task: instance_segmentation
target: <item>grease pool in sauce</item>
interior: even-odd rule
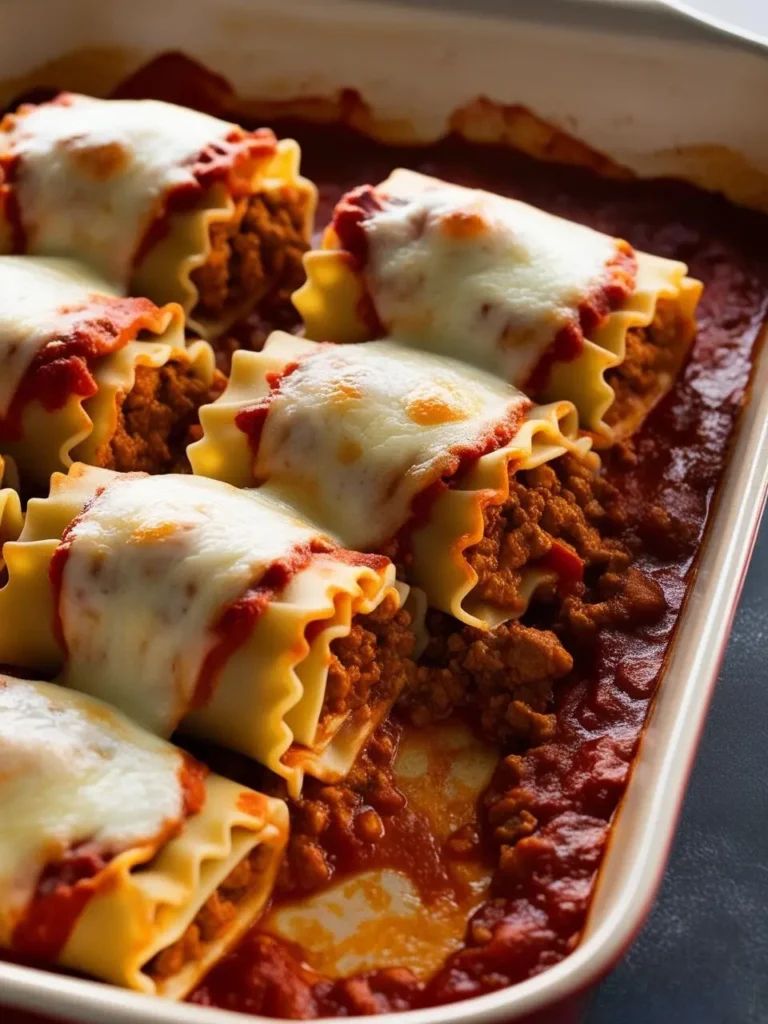
[[[357,184],[382,180],[397,166],[515,197],[630,241],[638,249],[686,261],[705,287],[699,311],[699,332],[690,358],[677,383],[635,438],[636,462],[614,454],[605,457],[605,472],[634,506],[659,504],[678,525],[677,537],[650,529],[643,535],[639,565],[663,587],[669,608],[661,622],[628,633],[605,631],[593,656],[583,660],[557,693],[557,731],[553,742],[523,754],[512,778],[497,777],[499,787],[522,786],[540,827],[522,870],[475,910],[463,943],[429,979],[409,967],[337,980],[304,963],[302,950],[271,938],[258,926],[209,975],[190,998],[197,1003],[286,1017],[307,1017],[403,1009],[464,999],[524,979],[563,959],[574,946],[583,927],[612,816],[622,795],[662,664],[693,570],[697,552],[749,381],[753,353],[768,306],[768,258],[765,253],[768,219],[679,182],[606,180],[584,170],[542,163],[501,147],[471,145],[454,136],[424,147],[391,147],[374,142],[343,126],[318,126],[287,119],[272,124],[278,135],[296,138],[303,149],[302,169],[320,188],[318,227],[322,228],[341,193]],[[390,866],[415,857],[440,875],[433,842],[405,810],[387,820],[387,828],[401,840],[384,846]],[[340,863],[340,877],[367,864],[352,851]]]

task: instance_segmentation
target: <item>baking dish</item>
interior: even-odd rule
[[[365,96],[386,133],[421,138],[438,135],[451,111],[484,93],[503,103],[522,103],[638,172],[677,174],[756,207],[768,208],[768,144],[761,135],[758,100],[768,80],[768,65],[729,46],[716,46],[702,33],[688,39],[677,26],[667,39],[665,23],[641,5],[606,6],[571,2],[567,22],[553,28],[528,15],[493,17],[488,5],[470,16],[432,4],[409,10],[392,4],[346,3],[221,3],[214,9],[172,2],[159,11],[143,0],[128,9],[111,4],[80,3],[77,19],[39,3],[5,3],[8,32],[2,100],[31,86],[54,83],[102,93],[140,63],[167,47],[179,48],[225,74],[243,96],[326,95],[351,84]],[[752,390],[699,569],[605,862],[585,937],[574,954],[542,976],[472,1002],[412,1013],[423,1021],[518,1019],[563,999],[590,984],[617,959],[642,921],[658,882],[759,517],[766,486],[767,365],[763,357],[756,367]],[[221,1011],[153,1002],[81,981],[0,963],[0,1000],[82,1020],[221,1020]]]

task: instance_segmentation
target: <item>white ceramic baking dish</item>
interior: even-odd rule
[[[453,109],[482,94],[502,103],[521,103],[642,174],[671,173],[723,191],[745,203],[768,210],[768,135],[765,131],[764,98],[768,91],[768,65],[757,54],[721,42],[646,3],[579,0],[522,5],[464,0],[419,0],[409,5],[351,0],[135,0],[78,0],[54,5],[45,0],[0,0],[3,30],[0,36],[0,103],[32,85],[59,84],[84,91],[105,92],[130,71],[163,49],[181,49],[224,74],[243,96],[327,95],[344,86],[356,87],[391,129],[425,137],[438,135]],[[615,963],[635,935],[650,906],[664,866],[688,776],[754,540],[768,483],[768,353],[763,351],[700,564],[607,853],[583,941],[570,957],[539,977],[469,1002],[411,1012],[408,1023],[513,1021],[566,1000],[595,981]],[[237,1014],[152,999],[81,980],[0,962],[0,1004],[30,1008],[82,1022],[196,1024],[234,1019]]]

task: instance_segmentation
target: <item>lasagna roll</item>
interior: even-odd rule
[[[594,472],[598,462],[586,437],[578,437],[576,410],[567,401],[535,407],[522,393],[492,375],[458,362],[386,341],[344,346],[315,343],[275,331],[261,353],[236,352],[228,388],[217,402],[200,410],[204,438],[188,449],[193,472],[244,486],[260,483],[358,550],[385,552],[395,561],[403,578],[424,591],[431,605],[477,627],[494,626],[523,614],[532,595],[540,586],[568,587],[582,575],[582,559],[571,544],[542,531],[517,531],[515,506],[523,501],[515,475],[572,452]]]
[[[603,445],[632,434],[658,400],[671,388],[695,334],[695,311],[702,285],[687,276],[686,264],[634,251],[629,244],[512,199],[449,184],[405,170],[396,170],[382,185],[357,187],[340,201],[324,237],[323,249],[306,255],[307,282],[293,297],[310,337],[319,341],[356,342],[391,335],[410,346],[460,359],[499,376],[538,401],[572,400],[583,424]]]
[[[287,805],[216,775],[182,751],[144,731],[100,701],[50,683],[0,676],[0,817],[14,826],[0,829],[0,945],[21,954],[64,966],[144,992],[182,998],[257,916],[270,896],[288,832]]]
[[[395,583],[395,569],[386,557],[350,553],[266,494],[244,491],[207,478],[177,475],[120,474],[76,464],[66,476],[54,474],[48,499],[31,499],[20,539],[4,546],[9,581],[0,592],[0,663],[60,675],[67,685],[106,700],[158,735],[169,736],[177,726],[255,758],[289,781],[292,792],[298,792],[305,771],[332,782],[347,773],[365,740],[389,710],[413,670],[411,617],[400,605],[406,589]]]
[[[303,278],[300,258],[309,243],[316,202],[316,188],[299,174],[300,148],[291,140],[278,141],[268,128],[249,132],[239,126],[183,107],[151,100],[103,100],[65,92],[50,102],[23,106],[0,123],[0,212],[0,239],[6,252],[70,256],[90,263],[103,276],[131,294],[146,296],[158,303],[179,302],[193,327],[205,335],[218,333],[260,301],[287,299]]]
[[[23,481],[45,486],[51,473],[70,465],[74,459],[120,470],[163,472],[186,464],[185,449],[197,420],[198,407],[222,389],[211,348],[201,340],[186,347],[183,314],[177,303],[159,307],[146,298],[123,298],[85,267],[66,259],[0,256],[0,451],[14,458]]]

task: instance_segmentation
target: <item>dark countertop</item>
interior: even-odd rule
[[[622,964],[598,989],[583,1024],[768,1024],[768,516],[764,521],[745,586],[692,777],[668,868],[656,904],[642,933]]]

